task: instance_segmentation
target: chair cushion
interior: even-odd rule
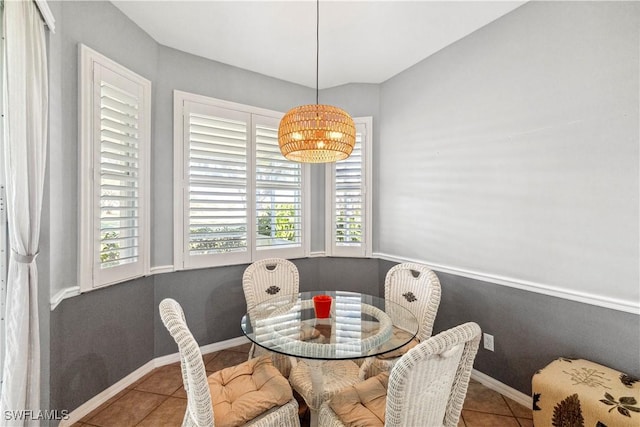
[[[333,397],[328,403],[331,408],[346,427],[380,427],[384,426],[386,403],[386,396],[389,377],[389,373],[385,372],[344,389]]]
[[[265,355],[234,366],[216,372],[207,377],[211,394],[216,427],[227,427],[243,425],[265,412],[274,407],[284,405],[293,398],[292,390],[287,380],[273,365],[269,356]]]
[[[393,329],[393,336],[379,348],[384,349],[397,347],[400,343],[405,342],[413,335],[405,331],[394,326]],[[413,339],[403,346],[392,351],[387,353],[382,354],[377,356],[377,358],[382,359],[391,359],[400,357],[410,350],[412,348],[419,344],[419,341],[414,337]]]
[[[300,335],[299,339],[302,341],[313,341],[319,337],[320,337],[321,333],[319,330],[314,327],[309,325],[303,324],[300,331]]]

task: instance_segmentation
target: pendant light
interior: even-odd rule
[[[322,163],[333,162],[345,159],[351,154],[355,144],[355,123],[347,112],[335,106],[319,104],[318,76],[319,72],[319,0],[317,0],[316,17],[316,103],[296,107],[290,110],[285,114],[280,122],[278,132],[278,141],[281,152],[288,160],[306,163]]]

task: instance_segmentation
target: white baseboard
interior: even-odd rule
[[[180,357],[179,353],[175,353],[169,355],[163,356],[153,359],[131,373],[69,413],[69,417],[59,423],[59,427],[68,427],[78,422],[90,413],[129,386],[155,369],[159,367],[179,361]],[[203,355],[241,345],[250,342],[247,338],[243,336],[215,343],[199,347]]]
[[[532,408],[532,397],[512,388],[501,382],[475,369],[472,370],[471,378],[482,384],[488,388],[493,390],[528,408]]]

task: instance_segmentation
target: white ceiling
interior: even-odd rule
[[[130,1],[112,0],[118,8],[159,43],[179,50],[277,78],[315,88],[316,70],[316,4],[315,0],[279,1]],[[319,85],[321,89],[349,83],[380,83],[520,6],[526,1],[361,1],[321,0],[320,7]]]

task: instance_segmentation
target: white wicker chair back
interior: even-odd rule
[[[423,265],[411,263],[402,263],[391,268],[388,272],[385,279],[385,298],[408,309],[418,319],[419,327],[417,337],[419,341],[423,341],[430,337],[440,301],[441,291],[440,283],[435,273]],[[394,324],[401,324],[398,319],[394,319]],[[393,310],[387,314],[393,317]]]
[[[296,300],[299,292],[299,273],[295,264],[285,259],[279,258],[269,258],[254,262],[245,269],[242,282],[247,306],[247,310],[272,297],[280,295],[292,295],[292,301]],[[289,376],[291,365],[296,360],[280,354],[272,353],[271,357],[274,365],[285,377]],[[253,344],[249,352],[249,359],[269,352]]]
[[[386,415],[385,426],[433,426],[456,427],[459,419],[466,394],[472,368],[479,344],[481,331],[477,323],[469,322],[443,332],[426,340],[403,355],[391,371],[387,392]]]
[[[299,293],[299,275],[296,265],[286,259],[276,258],[268,258],[253,263],[247,267],[243,275],[243,289],[248,309],[270,298],[275,296],[295,294]]]
[[[177,301],[167,298],[160,302],[159,309],[161,318],[165,326],[177,344],[179,349],[184,387],[188,398],[186,411],[182,427],[214,427],[214,418],[211,397],[205,367],[199,347],[196,341],[187,326],[182,308]]]

